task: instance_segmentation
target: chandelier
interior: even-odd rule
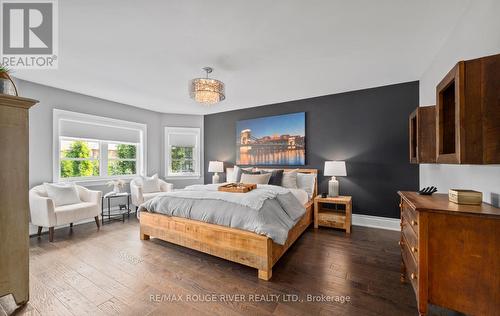
[[[199,103],[209,105],[217,103],[225,99],[225,88],[224,83],[218,80],[210,78],[209,79],[208,74],[214,70],[210,67],[204,67],[203,69],[206,73],[206,78],[196,78],[191,80],[189,86],[190,97]]]

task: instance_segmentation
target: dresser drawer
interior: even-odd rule
[[[414,258],[411,254],[411,252],[408,246],[408,242],[404,239],[404,234],[401,243],[401,252],[403,260],[405,265],[407,278],[410,282],[416,294],[417,292],[418,294],[418,268],[416,262]]]
[[[416,212],[403,201],[401,203],[401,216],[403,221],[403,217],[407,220],[408,224],[413,230],[414,231],[416,236],[418,237],[418,216]]]
[[[401,221],[401,232],[404,238],[402,242],[407,244],[409,250],[415,261],[416,262],[418,262],[417,257],[418,259],[418,238],[414,230],[410,227],[410,223],[408,221],[404,216]]]

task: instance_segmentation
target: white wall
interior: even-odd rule
[[[421,77],[420,82],[420,105],[433,105],[436,101],[436,85],[453,66],[459,61],[500,53],[500,0],[478,0],[471,2],[469,6],[464,12],[458,23],[431,64]],[[434,164],[421,164],[420,169],[420,186],[423,187],[432,185],[437,186],[440,192],[446,192],[451,188],[464,188],[482,191],[484,201],[498,206],[500,194],[500,165],[456,165]]]

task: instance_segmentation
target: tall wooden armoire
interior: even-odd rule
[[[25,304],[29,298],[29,225],[29,205],[28,201],[29,179],[28,171],[29,167],[29,126],[28,109],[39,101],[8,95],[0,94],[0,297],[12,294],[17,304]]]

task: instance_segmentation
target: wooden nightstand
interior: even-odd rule
[[[314,228],[318,228],[318,226],[323,226],[344,229],[349,235],[351,231],[352,215],[352,197],[348,196],[328,197],[324,198],[317,196],[314,200]],[[338,210],[336,205],[345,205],[345,210]],[[334,206],[328,208],[324,207],[325,204],[330,204]]]

